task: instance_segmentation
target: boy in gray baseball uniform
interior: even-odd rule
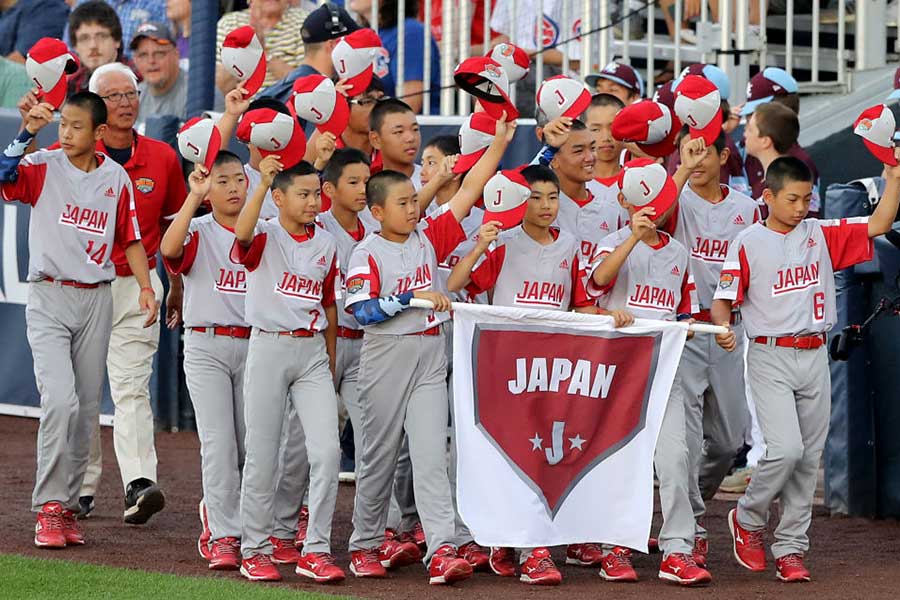
[[[113,246],[121,247],[140,287],[138,303],[147,316],[143,327],[150,327],[158,317],[158,304],[150,280],[147,258],[141,243],[130,180],[124,169],[104,155],[95,153],[95,145],[105,132],[107,113],[105,103],[96,94],[84,92],[73,95],[62,107],[59,128],[60,149],[24,155],[39,130],[52,120],[54,107],[44,102],[33,106],[24,119],[22,131],[0,156],[0,191],[5,202],[17,201],[32,206],[29,236],[29,294],[26,309],[27,338],[32,351],[36,384],[41,397],[41,418],[38,432],[36,477],[31,510],[37,513],[34,542],[37,547],[57,548],[86,543],[76,519],[79,508],[78,498],[88,461],[90,434],[98,419],[112,319],[112,300],[109,283],[116,277],[111,257]]]
[[[470,577],[473,568],[459,556],[453,542],[455,531],[446,457],[447,398],[445,345],[443,324],[448,318],[449,300],[436,274],[437,266],[465,237],[460,223],[480,195],[485,182],[494,171],[515,130],[515,123],[499,122],[496,140],[463,182],[461,189],[437,216],[420,222],[415,190],[407,176],[391,170],[373,175],[366,188],[367,201],[382,231],[365,239],[353,252],[347,274],[347,306],[365,330],[360,358],[359,386],[363,448],[358,472],[353,522],[355,528],[350,540],[351,570],[358,577],[386,577],[379,550],[385,544],[384,531],[394,472],[404,432],[408,435],[417,505],[427,540],[430,584],[450,583]],[[434,310],[412,308],[408,305],[413,297],[434,301]]]
[[[242,556],[241,573],[250,580],[278,580],[282,578],[272,562],[272,542],[275,478],[287,402],[291,401],[303,427],[310,470],[309,523],[303,554],[297,562],[296,573],[318,582],[341,581],[345,574],[334,562],[330,549],[331,526],[338,485],[339,453],[337,416],[333,377],[337,322],[336,301],[342,297],[335,237],[313,224],[320,208],[320,184],[313,166],[303,161],[285,171],[274,154],[261,161],[262,182],[237,218],[231,258],[247,268],[246,320],[252,327],[244,379],[246,435],[246,455],[241,492]],[[268,186],[279,209],[279,218],[262,222],[257,218]]]
[[[787,582],[808,581],[811,575],[802,562],[809,547],[808,533],[819,464],[829,425],[831,392],[825,337],[836,321],[835,286],[833,272],[873,258],[873,238],[890,230],[900,202],[900,167],[886,167],[887,185],[872,217],[831,220],[805,219],[812,197],[813,177],[808,167],[796,157],[781,157],[769,164],[763,197],[769,209],[767,218],[742,232],[729,247],[712,308],[713,321],[727,326],[733,307],[739,306],[748,340],[747,375],[766,449],[745,492],[728,518],[733,540],[733,551],[738,563],[754,572],[766,570],[764,536],[772,500],[780,498],[781,513],[772,547],[778,579]],[[717,336],[718,343],[729,352],[737,347],[735,331]]]

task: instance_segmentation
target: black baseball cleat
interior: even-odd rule
[[[95,507],[94,496],[81,496],[79,499],[79,503],[80,511],[76,518],[80,519],[85,519],[89,517],[93,511]]]
[[[161,489],[153,482],[145,478],[140,478],[129,483],[126,489],[124,519],[125,523],[139,525],[145,524],[154,514],[162,510],[165,505],[165,498]]]

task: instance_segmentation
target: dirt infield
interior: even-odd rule
[[[662,583],[656,577],[659,556],[636,556],[635,565],[643,581],[635,585],[603,583],[594,569],[563,567],[564,581],[562,587],[537,589],[487,574],[476,574],[473,579],[449,589],[428,587],[423,569],[413,566],[392,574],[387,581],[351,580],[328,589],[304,581],[284,567],[285,585],[295,589],[327,591],[367,598],[488,598],[498,600],[526,597],[584,598],[711,597],[734,599],[758,599],[770,596],[825,599],[897,598],[897,581],[900,576],[900,524],[894,521],[873,522],[860,519],[829,518],[823,508],[817,508],[811,531],[812,551],[807,560],[814,582],[788,587],[774,580],[774,569],[764,574],[752,574],[739,568],[729,553],[725,516],[732,503],[718,500],[713,503],[707,525],[711,532],[710,569],[715,580],[707,590],[681,590]],[[60,551],[40,551],[32,545],[33,516],[28,511],[35,467],[36,420],[0,416],[0,533],[5,544],[0,552],[45,557],[194,576],[239,577],[235,574],[210,573],[195,549],[199,525],[196,508],[200,493],[198,441],[194,433],[162,433],[157,435],[161,483],[167,495],[167,508],[144,527],[128,527],[121,522],[122,494],[112,446],[111,429],[103,429],[104,473],[94,515],[85,524],[88,546]],[[332,542],[338,559],[345,567],[354,487],[341,485]]]

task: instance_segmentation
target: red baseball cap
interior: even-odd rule
[[[491,58],[487,57],[472,57],[461,62],[456,68],[454,75],[454,81],[463,90],[479,99],[481,104],[489,115],[498,120],[505,111],[507,121],[517,119],[519,114],[509,96],[509,82],[508,75],[500,64]]]
[[[497,120],[485,112],[479,112],[469,115],[460,127],[459,134],[460,155],[453,169],[453,173],[464,173],[473,167],[484,154],[495,137]]]
[[[626,162],[619,176],[619,186],[626,201],[633,206],[640,208],[650,206],[655,209],[654,220],[662,216],[675,203],[678,193],[677,186],[664,167],[652,159],[640,158]]]
[[[503,68],[507,75],[508,81],[511,84],[518,82],[528,74],[530,66],[530,59],[528,54],[521,48],[510,43],[500,43],[487,53],[486,57],[490,58],[496,62]]]
[[[285,169],[292,167],[302,160],[306,150],[306,138],[302,128],[295,117],[267,108],[261,108],[246,112],[241,119],[236,131],[236,136],[240,141],[256,146],[263,157],[270,155],[278,155]]]
[[[573,118],[578,118],[588,107],[592,97],[588,88],[581,82],[564,75],[558,75],[545,80],[539,88],[536,95],[536,102],[550,121],[562,116]]]
[[[483,195],[485,211],[482,222],[499,221],[502,229],[509,229],[521,223],[527,210],[527,202],[531,194],[531,188],[521,172],[524,167],[511,170],[504,170],[497,173],[486,182]]]
[[[645,100],[627,106],[615,116],[611,127],[613,138],[623,142],[633,142],[645,153],[655,157],[665,157],[673,153],[676,149],[676,139],[681,127],[681,123],[665,104],[649,100]]]
[[[246,97],[251,97],[261,88],[266,76],[267,65],[265,52],[262,45],[253,28],[248,25],[237,28],[226,35],[221,51],[221,61],[226,71],[240,81],[247,93]]]
[[[350,109],[345,97],[336,91],[334,84],[330,79],[322,75],[314,74],[296,80],[293,85],[293,94],[290,106],[299,117],[315,125],[318,131],[331,133],[337,137],[345,130],[349,122],[350,114]]]
[[[378,55],[378,49],[382,47],[382,41],[376,32],[368,28],[361,28],[340,39],[332,51],[331,55],[333,64],[339,79],[344,80],[349,87],[349,96],[353,97],[363,94],[369,86],[373,78],[375,61]]]
[[[178,145],[180,153],[186,160],[204,165],[207,170],[211,170],[212,166],[221,147],[222,141],[220,133],[213,119],[196,117],[185,123],[178,133]]]
[[[39,91],[39,97],[43,101],[53,105],[54,109],[58,109],[66,99],[67,91],[67,74],[73,74],[79,67],[79,62],[77,58],[69,49],[63,41],[55,38],[46,37],[40,39],[29,49],[25,64],[27,74],[37,87]]]
[[[696,75],[685,75],[674,90],[675,96],[674,110],[681,122],[689,126],[691,139],[703,137],[707,145],[712,145],[722,132],[722,114],[720,94],[715,84],[703,77]]]
[[[854,133],[862,138],[869,151],[884,164],[891,166],[898,166],[898,161],[894,154],[895,144],[893,139],[896,127],[895,118],[892,111],[885,104],[879,104],[865,110],[854,122]]]

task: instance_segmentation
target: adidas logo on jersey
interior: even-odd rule
[[[745,225],[745,222],[741,214],[737,215],[733,222],[733,224],[738,225]]]
[[[323,256],[321,256],[318,260],[316,264],[318,265],[316,266],[326,266],[327,262],[326,263],[326,258]]]
[[[108,187],[105,193],[105,196],[109,198],[115,198],[116,195],[112,187]]]
[[[569,268],[569,264],[567,259],[562,259],[564,260],[560,263],[559,268],[566,270]]]
[[[608,223],[605,221],[604,221],[600,224],[599,228],[604,231],[609,232],[610,230]]]
[[[812,238],[809,238],[807,244],[807,248],[812,248],[816,246],[817,245],[816,241]]]
[[[676,265],[672,267],[671,274],[676,276],[680,276],[680,271],[677,265]]]

